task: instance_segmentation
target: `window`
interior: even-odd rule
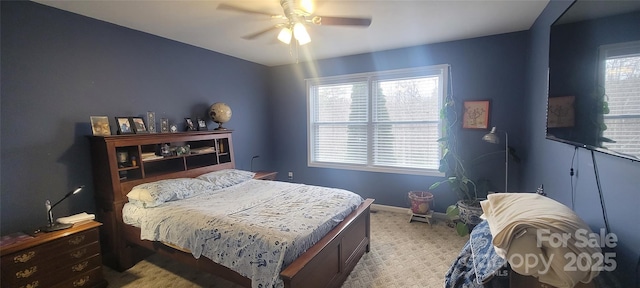
[[[357,170],[443,176],[438,170],[441,151],[438,141],[441,135],[439,112],[442,105],[447,85],[448,64],[428,67],[310,79],[307,80],[308,96],[308,165],[314,167],[324,167]]]
[[[605,92],[603,101],[603,121],[604,125],[602,135],[605,140],[602,144],[603,147],[625,154],[640,158],[640,97],[638,93],[640,89],[640,41],[623,43],[601,46],[600,54],[602,58],[600,63],[604,63],[604,74],[601,78]]]

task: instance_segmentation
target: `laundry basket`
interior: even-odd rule
[[[411,211],[415,214],[420,214],[424,215],[428,213],[430,208],[431,203],[434,197],[432,193],[425,191],[410,191],[408,195],[411,203]]]

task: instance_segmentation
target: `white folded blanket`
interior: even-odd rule
[[[489,224],[497,254],[508,260],[513,271],[523,275],[531,275],[538,278],[540,282],[562,288],[575,286],[579,282],[587,283],[597,276],[602,264],[602,253],[599,245],[593,238],[589,238],[592,232],[589,226],[568,207],[552,199],[533,193],[497,193],[489,195],[487,200],[481,202],[482,208]]]

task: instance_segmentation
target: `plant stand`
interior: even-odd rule
[[[428,211],[427,214],[417,214],[412,212],[412,210],[409,210],[410,217],[409,222],[415,221],[427,223],[430,225],[432,224],[431,221],[431,220],[433,216],[433,211]]]

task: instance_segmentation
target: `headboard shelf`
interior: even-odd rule
[[[117,255],[119,249],[123,249],[121,239],[116,237],[117,231],[122,224],[121,215],[122,206],[127,202],[126,194],[136,185],[164,179],[194,177],[208,172],[225,169],[235,168],[231,130],[225,131],[205,131],[178,133],[157,133],[126,135],[98,136],[90,136],[95,197],[97,212],[97,220],[103,223],[101,237],[102,248],[106,264],[113,267],[122,266],[121,263],[113,263],[123,258]]]

